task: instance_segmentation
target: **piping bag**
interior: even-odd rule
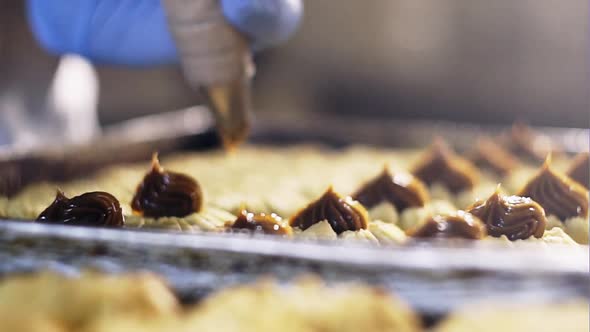
[[[246,140],[250,130],[251,112],[251,93],[250,84],[251,78],[247,76],[222,84],[214,84],[201,88],[201,92],[205,97],[209,107],[215,116],[217,129],[223,145],[225,149],[231,151],[241,143]]]
[[[216,120],[217,129],[223,145],[228,150],[232,150],[245,140],[250,130],[251,96],[250,83],[254,73],[254,66],[251,59],[251,54],[246,37],[233,28],[225,19],[217,0],[163,0],[173,36],[176,40],[184,76],[195,92],[204,96],[206,101]]]

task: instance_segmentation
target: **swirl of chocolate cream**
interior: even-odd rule
[[[590,188],[590,153],[586,152],[577,155],[567,172],[568,176],[577,182],[585,186],[587,189]]]
[[[488,169],[501,176],[504,176],[517,166],[518,162],[516,158],[508,151],[488,137],[479,137],[474,150],[470,156],[470,160],[477,166],[483,169]]]
[[[546,155],[556,149],[552,142],[545,136],[539,135],[528,126],[522,123],[515,123],[508,134],[503,137],[502,139],[510,150],[517,156],[525,158],[536,162],[543,161]]]
[[[67,198],[61,191],[57,191],[55,200],[35,219],[39,222],[55,224],[74,225],[86,226],[119,227],[124,226],[124,219],[120,205],[117,199],[109,193],[103,192],[90,192],[71,198]]]
[[[588,191],[581,185],[564,174],[559,173],[550,167],[551,159],[549,155],[538,173],[522,188],[518,194],[520,196],[529,197],[541,205],[544,209],[547,215],[554,215],[563,221],[571,217],[579,216],[584,218],[588,217],[588,206],[589,202],[588,195]]]
[[[488,234],[495,237],[505,236],[512,241],[520,239],[526,239],[532,236],[539,238],[543,236],[547,221],[544,210],[538,203],[527,197],[513,196],[505,196],[501,194],[498,187],[495,193],[485,201],[478,201],[468,208],[467,211],[482,220],[485,224]]]
[[[283,235],[292,235],[292,228],[279,216],[274,213],[269,214],[261,213],[257,214],[251,213],[243,209],[236,219],[230,227],[234,229],[245,229],[256,232],[262,232],[266,234]]]
[[[387,165],[378,176],[366,183],[352,195],[353,199],[359,202],[369,209],[383,202],[388,202],[397,208],[398,212],[410,207],[423,207],[429,200],[429,195],[423,183],[412,175],[407,173],[400,173],[392,174]]]
[[[429,151],[415,167],[412,173],[428,185],[436,183],[440,183],[446,186],[451,192],[456,193],[473,188],[477,182],[478,178],[478,173],[474,166],[467,160],[456,155],[452,149],[441,139],[436,139],[433,143]]]
[[[343,197],[338,194],[330,187],[319,199],[311,203],[291,218],[289,224],[293,227],[298,227],[304,230],[308,228],[314,224],[324,220],[328,221],[334,231],[338,234],[347,231],[355,231],[367,228],[368,220],[367,212],[363,206],[349,197]]]
[[[486,235],[486,230],[481,220],[467,212],[459,210],[456,213],[448,215],[439,215],[431,216],[423,223],[412,229],[411,228],[406,235],[417,238],[458,238],[471,239],[475,240],[484,238]]]
[[[155,153],[152,159],[152,167],[150,172],[146,174],[142,181],[138,186],[132,201],[131,206],[135,213],[149,217],[164,217],[168,216],[183,217],[200,210],[202,206],[203,195],[200,186],[196,180],[189,176],[184,174],[166,171],[161,166]]]

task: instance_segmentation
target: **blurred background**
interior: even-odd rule
[[[425,119],[502,124],[520,120],[539,125],[588,128],[590,120],[588,92],[588,2],[584,0],[494,0],[376,0],[368,1],[346,0],[304,1],[305,9],[303,24],[294,38],[282,46],[256,55],[257,75],[254,81],[254,106],[258,117],[291,119],[325,113],[347,116],[396,119]],[[188,107],[203,102],[186,84],[179,69],[171,65],[144,70],[105,66],[93,67],[80,58],[59,59],[44,52],[33,38],[24,15],[24,0],[3,0],[0,4],[0,143],[33,141],[42,133],[56,136],[93,136],[93,122],[106,125],[143,115]],[[63,118],[82,109],[89,125],[70,132],[72,125],[63,124]]]

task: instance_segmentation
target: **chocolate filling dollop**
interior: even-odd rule
[[[99,191],[86,193],[72,198],[67,198],[61,191],[57,191],[55,200],[35,219],[39,222],[55,224],[73,225],[103,227],[120,227],[124,225],[124,219],[119,202],[114,196],[108,193]]]
[[[300,211],[290,219],[290,225],[294,227],[298,227],[304,230],[321,221],[326,220],[337,234],[347,231],[355,231],[367,228],[368,218],[365,208],[359,203],[355,201],[350,197],[343,197],[338,194],[330,187],[319,199],[311,203],[306,207]]]
[[[152,159],[152,167],[150,172],[146,174],[142,181],[138,186],[132,201],[131,206],[135,213],[149,217],[164,217],[168,216],[183,217],[195,212],[199,212],[202,206],[203,196],[200,186],[196,180],[189,176],[184,174],[166,171],[161,166],[155,153]]]
[[[586,152],[577,155],[567,172],[568,176],[577,182],[585,186],[587,189],[590,188],[590,153]]]
[[[405,173],[400,173],[392,174],[387,165],[379,175],[366,183],[353,194],[352,198],[359,202],[368,208],[372,208],[383,202],[387,202],[396,207],[399,212],[409,207],[423,207],[429,200],[429,195],[423,183],[411,174]]]
[[[506,134],[502,139],[504,143],[516,156],[536,162],[543,161],[546,155],[552,152],[556,148],[547,137],[538,134],[528,126],[522,123],[515,123],[512,127],[509,133]]]
[[[292,228],[281,217],[274,213],[269,214],[261,213],[257,214],[242,210],[236,219],[230,227],[234,229],[244,229],[256,232],[262,232],[266,234],[283,235],[288,235],[292,234]]]
[[[456,213],[448,215],[438,215],[430,216],[426,221],[415,228],[409,230],[407,234],[412,237],[419,238],[458,238],[471,239],[475,240],[484,238],[486,235],[486,230],[484,224],[476,217],[464,211],[459,210]]]
[[[504,176],[517,166],[518,162],[516,158],[508,151],[488,137],[480,137],[477,141],[475,147],[470,156],[470,160],[481,169],[488,169],[500,176]]]
[[[501,194],[499,189],[485,201],[478,201],[466,210],[484,222],[489,235],[496,237],[504,235],[510,240],[526,239],[532,236],[539,238],[543,236],[547,221],[544,209],[536,202],[530,198],[517,196],[506,196]]]
[[[478,178],[478,173],[475,167],[467,160],[456,155],[454,151],[443,141],[437,138],[434,142],[428,152],[414,168],[412,173],[428,185],[436,183],[440,183],[447,187],[451,192],[456,193],[473,188],[477,182]]]
[[[518,194],[520,196],[529,197],[541,205],[544,209],[547,215],[554,215],[563,221],[571,217],[579,216],[584,218],[588,216],[588,206],[589,202],[588,195],[588,191],[581,185],[564,174],[559,173],[551,168],[550,163],[551,159],[549,155],[538,173],[522,188]]]

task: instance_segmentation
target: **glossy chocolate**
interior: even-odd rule
[[[508,151],[488,137],[480,137],[477,141],[475,147],[470,156],[470,160],[477,166],[482,169],[487,169],[503,177],[518,165],[517,159]]]
[[[429,217],[426,221],[415,228],[408,231],[407,234],[412,237],[419,238],[460,238],[476,240],[484,238],[486,235],[486,229],[482,222],[476,217],[464,211],[459,210],[456,213],[448,215],[437,215]]]
[[[474,166],[467,160],[456,155],[452,149],[441,139],[436,139],[428,152],[414,168],[412,173],[428,185],[439,183],[447,187],[451,192],[456,193],[473,188],[477,182],[478,178],[478,172]]]
[[[485,201],[478,201],[466,210],[484,222],[489,235],[496,237],[504,235],[510,240],[526,239],[532,236],[539,238],[543,236],[547,221],[544,210],[538,203],[527,197],[515,196],[506,196],[501,194],[498,188],[494,194]]]
[[[200,186],[195,179],[187,175],[164,170],[160,165],[156,153],[152,160],[152,170],[146,175],[138,186],[131,205],[135,213],[149,217],[164,217],[168,216],[181,217],[200,211],[202,206],[203,196]]]
[[[300,211],[289,220],[292,227],[298,227],[304,230],[308,228],[314,224],[324,220],[328,221],[334,231],[338,234],[347,231],[355,231],[367,228],[368,220],[367,212],[363,206],[349,197],[343,197],[338,194],[330,187],[319,199],[311,203],[306,207]]]
[[[567,172],[567,175],[574,180],[579,183],[586,187],[587,189],[590,188],[590,153],[584,152],[577,155]]]
[[[588,191],[581,185],[564,174],[559,173],[550,167],[550,157],[548,157],[538,173],[522,188],[518,194],[520,196],[529,197],[541,205],[544,209],[547,215],[554,215],[563,221],[571,217],[588,217]]]
[[[269,214],[261,213],[257,214],[251,213],[243,209],[235,221],[230,227],[234,229],[246,229],[255,232],[262,232],[266,234],[281,235],[292,235],[292,228],[279,216],[273,213]]]
[[[103,192],[90,192],[71,198],[67,198],[61,191],[57,191],[55,200],[35,219],[39,222],[57,224],[104,227],[120,227],[124,225],[124,219],[120,205],[117,199],[109,193]]]
[[[405,173],[400,173],[392,174],[388,167],[385,167],[379,175],[366,183],[352,195],[352,198],[359,202],[369,209],[383,202],[387,202],[396,207],[399,212],[409,207],[423,207],[429,200],[429,195],[423,183],[411,174]]]

